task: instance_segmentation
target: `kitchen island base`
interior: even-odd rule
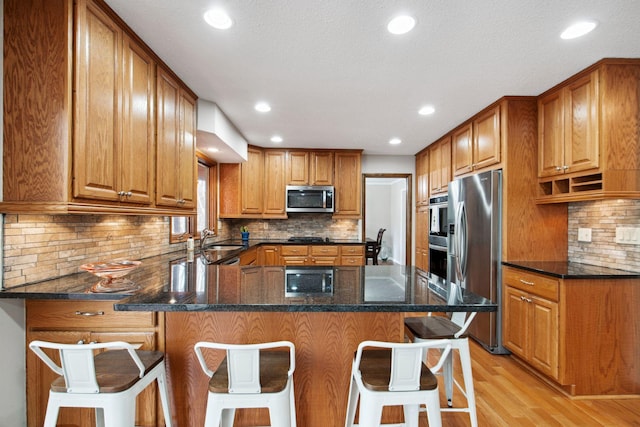
[[[403,325],[404,313],[338,312],[191,312],[166,312],[166,349],[170,385],[175,406],[172,411],[175,424],[181,426],[203,425],[204,421],[207,395],[208,378],[201,370],[193,349],[194,344],[199,341],[208,341],[230,343],[253,343],[282,340],[289,340],[295,344],[296,356],[296,369],[294,375],[295,400],[297,416],[297,425],[311,427],[344,425],[352,361],[358,344],[365,340],[374,340],[400,342],[404,340]],[[268,411],[245,409],[236,411],[236,426],[269,425]],[[385,408],[383,423],[402,422],[402,407]],[[217,366],[221,360],[209,360],[210,366]]]

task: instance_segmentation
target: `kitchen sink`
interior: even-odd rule
[[[206,251],[229,251],[242,249],[246,246],[234,244],[227,245],[221,244],[216,244],[218,245],[213,245],[204,247],[203,250]]]

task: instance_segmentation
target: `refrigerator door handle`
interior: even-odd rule
[[[463,287],[465,287],[467,264],[467,236],[468,236],[466,208],[464,202],[458,202],[456,209],[455,227],[456,231],[454,235],[455,265],[456,269],[456,273],[459,283]]]

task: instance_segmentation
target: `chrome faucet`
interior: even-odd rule
[[[201,250],[203,250],[205,246],[205,242],[207,238],[215,236],[215,232],[209,229],[204,228],[201,233],[200,246]]]

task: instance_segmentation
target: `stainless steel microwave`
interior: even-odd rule
[[[285,272],[285,297],[314,296],[333,296],[333,277],[334,271],[331,267],[299,266],[297,267],[286,267]]]
[[[286,186],[286,212],[296,212],[319,213],[325,212],[334,213],[334,186]]]

